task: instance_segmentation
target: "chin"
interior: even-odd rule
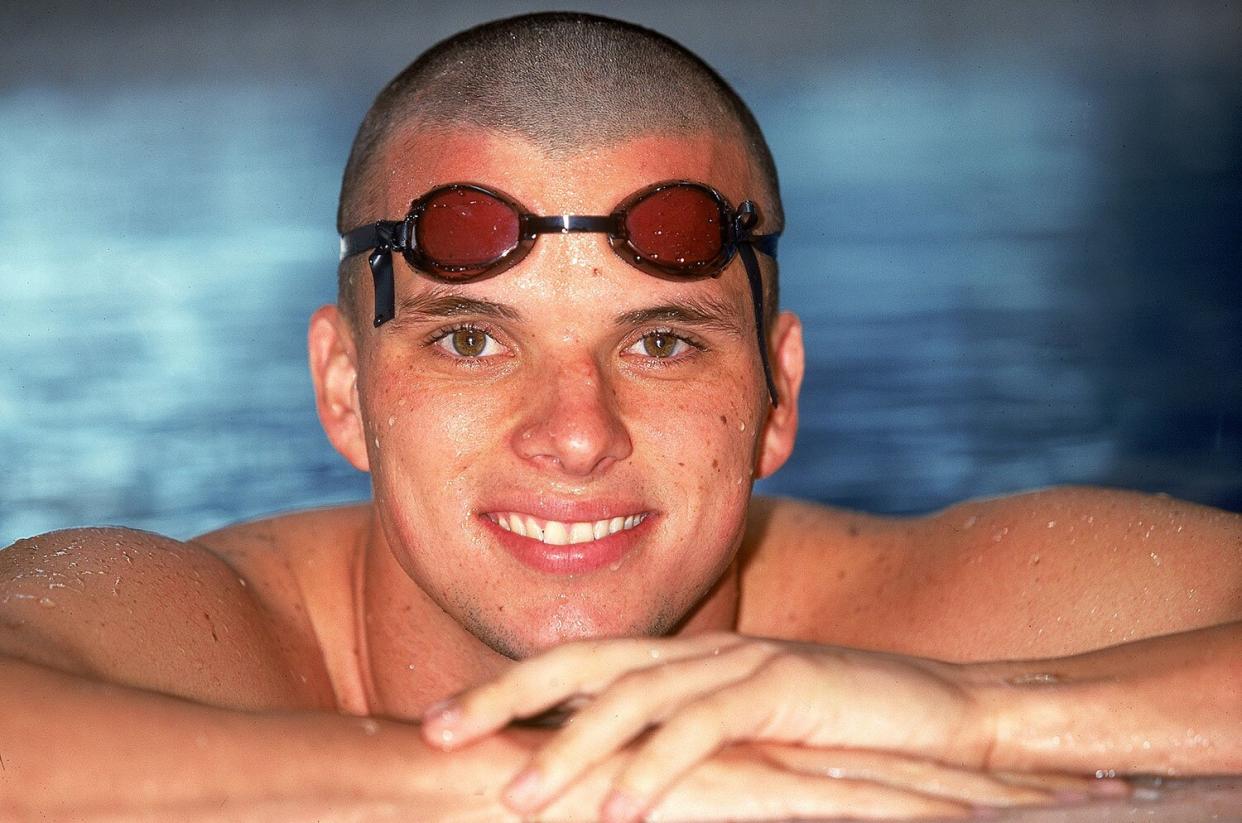
[[[623,623],[616,620],[616,615],[606,615],[610,620],[599,620],[598,616],[578,606],[568,604],[521,627],[469,621],[468,628],[480,640],[495,651],[513,660],[528,658],[567,642],[582,640],[623,637],[660,636],[667,634],[675,628],[677,621],[662,614],[636,616]]]

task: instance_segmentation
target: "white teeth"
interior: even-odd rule
[[[566,545],[590,542],[638,525],[646,518],[645,514],[622,516],[590,522],[537,521],[533,517],[513,512],[490,514],[494,522],[507,531],[552,545]]]
[[[568,531],[565,524],[558,521],[548,521],[543,534],[543,542],[552,545],[565,545],[569,542],[568,537]]]

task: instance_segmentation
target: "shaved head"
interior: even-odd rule
[[[626,22],[579,13],[541,13],[500,20],[469,29],[432,47],[390,82],[379,94],[356,135],[343,179],[336,226],[341,233],[365,223],[399,216],[375,213],[381,200],[377,195],[382,148],[397,132],[446,130],[462,124],[522,136],[550,157],[569,157],[586,150],[616,145],[646,134],[683,135],[710,133],[741,143],[762,185],[768,225],[783,226],[775,164],[753,114],[727,83],[699,58],[664,35]],[[347,261],[340,268],[340,303],[351,318],[355,313],[352,275],[358,264]],[[776,307],[775,280],[768,285],[770,311]]]

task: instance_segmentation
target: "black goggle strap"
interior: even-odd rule
[[[773,407],[778,406],[778,397],[768,357],[766,337],[764,303],[762,283],[758,262],[750,241],[741,241],[736,246],[746,271],[750,289],[763,371]]]
[[[748,200],[741,203],[733,219],[733,235],[737,250],[746,271],[751,294],[760,353],[765,380],[773,407],[778,406],[778,396],[768,356],[763,291],[761,273],[755,252],[756,248],[775,260],[778,234],[754,235],[750,232],[759,218],[754,203]]]
[[[342,236],[340,255],[341,260],[366,251],[372,251],[368,258],[368,263],[373,276],[375,313],[374,326],[378,327],[395,316],[395,292],[392,257],[393,250],[404,250],[406,242],[406,223],[402,221],[379,221],[353,230]]]

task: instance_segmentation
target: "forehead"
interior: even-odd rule
[[[688,179],[706,183],[720,191],[735,205],[745,199],[761,201],[758,179],[740,142],[709,134],[675,135],[644,135],[607,146],[590,147],[576,153],[558,152],[549,154],[523,136],[470,126],[442,130],[408,128],[393,134],[379,152],[376,193],[381,216],[391,218],[406,212],[411,201],[435,186],[456,182],[474,182],[504,191],[537,214],[605,214],[634,191],[656,182],[674,179]]]

